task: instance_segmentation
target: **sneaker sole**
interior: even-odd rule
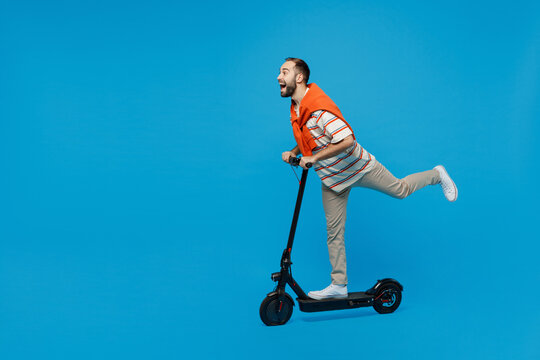
[[[455,197],[453,200],[451,200],[447,198],[447,200],[451,202],[455,202],[457,200],[458,196],[458,191],[457,187],[452,179],[449,175],[444,166],[440,165],[436,166],[439,167],[444,171],[444,173],[448,179],[449,179],[452,184],[453,187],[455,191],[456,196]]]
[[[344,299],[348,297],[348,294],[346,295],[325,296],[313,295],[308,294],[308,297],[312,299],[318,300],[333,299]]]

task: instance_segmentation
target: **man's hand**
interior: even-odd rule
[[[296,155],[291,151],[286,151],[282,153],[282,160],[287,163],[289,163],[289,158],[291,157],[295,157]]]
[[[308,169],[306,166],[307,163],[311,163],[313,165],[317,162],[317,158],[314,156],[303,156],[301,159],[299,164],[302,168],[307,169]]]

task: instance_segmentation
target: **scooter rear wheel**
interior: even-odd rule
[[[400,288],[396,284],[390,283],[384,285],[378,290],[373,303],[373,307],[377,312],[381,314],[392,313],[399,307],[402,297]]]
[[[290,318],[292,314],[294,304],[290,297],[287,294],[283,295],[274,294],[266,297],[262,302],[260,308],[260,316],[263,323],[269,326],[282,325],[286,323]]]

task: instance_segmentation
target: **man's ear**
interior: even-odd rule
[[[303,81],[303,75],[302,73],[298,73],[297,75],[296,73],[296,82],[298,83],[302,83]]]

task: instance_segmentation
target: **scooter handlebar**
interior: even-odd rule
[[[293,166],[299,166],[301,158],[302,157],[295,157],[291,156],[289,159],[289,163]],[[306,167],[309,168],[311,168],[313,164],[311,163],[306,163]]]

